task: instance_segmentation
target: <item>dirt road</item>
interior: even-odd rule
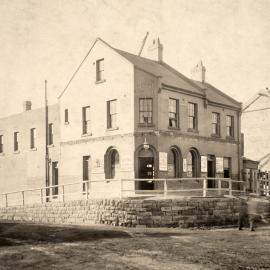
[[[129,229],[100,226],[53,226],[10,224],[0,224],[0,270],[15,269],[70,269],[74,270],[85,269],[127,269],[131,270],[140,269],[148,270],[156,269],[160,270],[183,269],[191,270],[208,269],[237,269],[241,270],[270,269],[270,227],[258,228],[254,233],[247,230],[239,231],[235,228],[226,229],[204,230],[158,229]]]

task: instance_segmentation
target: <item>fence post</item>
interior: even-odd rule
[[[22,191],[22,203],[23,207],[25,204],[25,200],[24,191]]]
[[[204,176],[203,181],[203,197],[206,197],[207,195],[207,180]]]
[[[221,195],[221,179],[218,179],[218,195]]]
[[[62,200],[64,203],[65,199],[65,189],[63,184],[62,186]]]
[[[232,181],[233,180],[229,179],[229,195],[232,196]]]
[[[7,192],[5,195],[6,203],[6,207],[8,207],[8,198],[7,194],[8,196]]]
[[[164,197],[167,198],[167,194],[168,188],[167,183],[167,179],[165,179],[164,182]]]

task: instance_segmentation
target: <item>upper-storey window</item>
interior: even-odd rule
[[[48,145],[53,145],[53,136],[54,132],[53,127],[53,123],[49,123],[48,128]]]
[[[3,153],[4,152],[3,143],[3,135],[0,135],[0,153]]]
[[[111,101],[107,101],[107,128],[116,128],[117,126],[117,100],[109,100]]]
[[[36,147],[36,130],[35,128],[31,128],[30,131],[30,148],[33,149]]]
[[[197,128],[198,123],[197,118],[197,104],[193,103],[190,103],[189,101],[188,106],[188,128],[191,129],[192,129],[196,130]]]
[[[153,110],[153,102],[152,98],[140,98],[139,101],[139,120],[141,124],[152,124]]]
[[[68,109],[65,109],[64,112],[64,120],[65,124],[68,124],[69,122],[69,116]]]
[[[105,79],[104,76],[104,59],[100,59],[96,61],[96,81],[103,81]]]
[[[212,134],[214,135],[218,135],[219,137],[220,133],[220,114],[215,112],[213,112],[212,115]]]
[[[178,109],[179,104],[178,100],[170,98],[169,99],[169,127],[173,127],[175,128],[179,127],[178,118],[178,113],[179,107]]]
[[[226,136],[230,137],[234,137],[234,118],[233,116],[227,115],[226,118]]]
[[[82,108],[82,133],[84,134],[86,134],[90,133],[90,123],[91,125],[90,118],[90,106],[87,106]]]
[[[14,132],[14,149],[15,153],[17,151],[19,151],[19,132]]]

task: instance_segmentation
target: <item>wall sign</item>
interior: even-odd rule
[[[168,170],[167,166],[168,168],[167,163],[167,152],[159,152],[159,170],[162,171],[166,171]]]
[[[207,156],[201,156],[201,172],[206,173],[207,173]]]
[[[223,161],[223,157],[216,157],[216,172],[219,173],[223,173],[224,171]]]

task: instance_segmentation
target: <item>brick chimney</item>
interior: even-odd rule
[[[203,84],[205,81],[205,76],[206,70],[205,66],[204,66],[202,61],[200,61],[191,71],[191,79],[202,82]]]
[[[30,101],[24,101],[23,104],[23,111],[25,112],[26,111],[30,111],[32,106],[32,102]]]
[[[163,45],[161,43],[159,38],[156,38],[151,41],[149,47],[148,45],[147,51],[145,55],[146,58],[149,58],[156,61],[161,62],[163,61]]]

